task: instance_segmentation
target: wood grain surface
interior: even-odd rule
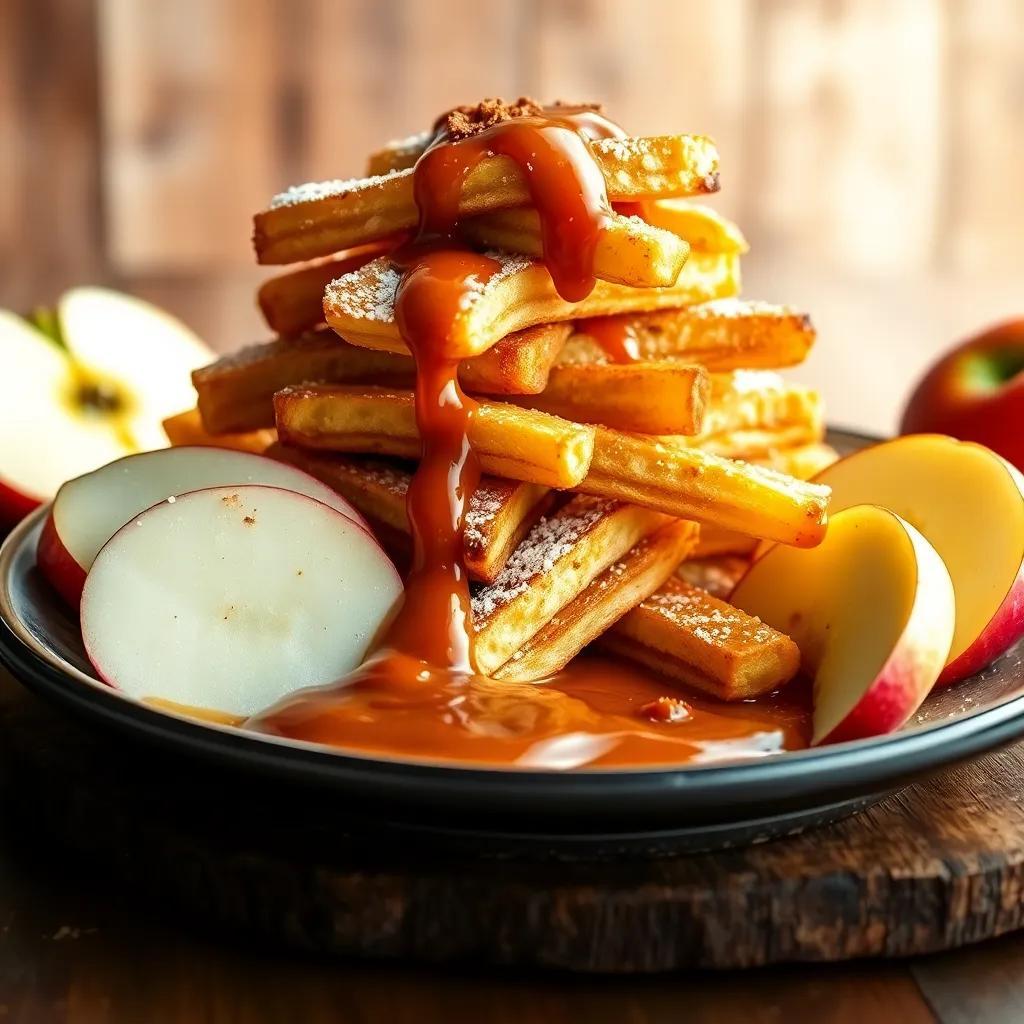
[[[820,332],[817,351],[796,376],[825,390],[833,423],[891,432],[909,386],[940,350],[990,321],[1020,313],[1019,270],[1024,232],[1024,6],[1015,0],[721,0],[713,4],[667,0],[523,0],[514,4],[463,0],[200,0],[147,4],[131,0],[0,0],[0,306],[27,310],[75,282],[110,283],[168,306],[222,351],[264,337],[253,291],[265,273],[254,266],[249,239],[252,213],[287,183],[361,173],[366,150],[423,128],[442,108],[484,95],[519,94],[602,100],[633,132],[697,131],[715,136],[722,152],[723,191],[714,203],[739,221],[753,245],[743,264],[746,294],[799,305],[811,311]]]
[[[793,964],[740,971],[687,971],[653,976],[603,977],[504,969],[492,972],[471,961],[427,966],[319,957],[260,942],[257,936],[206,929],[199,917],[175,910],[170,900],[146,901],[121,877],[114,857],[104,871],[43,829],[40,822],[9,804],[10,793],[27,788],[25,773],[12,774],[9,760],[1,759],[0,854],[0,1019],[33,1024],[250,1024],[284,1021],[386,1021],[390,1024],[457,1024],[478,1021],[610,1024],[667,1024],[681,1019],[698,1024],[775,1024],[796,1019],[828,1024],[898,1021],[903,1024],[1004,1024],[1024,1018],[1024,932],[949,952],[903,960],[861,960],[831,964]],[[20,688],[0,669],[0,704],[7,719],[10,705],[26,700]],[[11,733],[0,726],[5,747]]]
[[[740,849],[659,860],[580,864],[481,859],[474,851],[433,852],[421,843],[346,832],[344,810],[326,796],[308,799],[159,755],[79,724],[28,697],[7,705],[2,722],[6,738],[0,752],[10,777],[23,780],[10,796],[32,824],[52,834],[68,851],[85,857],[150,906],[170,906],[187,917],[254,938],[331,955],[614,973],[652,972],[702,967],[739,968],[784,962],[903,956],[953,948],[1012,931],[1024,924],[1024,814],[1017,791],[1024,772],[1024,748],[1016,747],[908,789],[846,821],[787,839]]]

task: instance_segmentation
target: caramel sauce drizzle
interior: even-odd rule
[[[270,734],[376,753],[544,768],[597,764],[680,763],[713,749],[706,744],[738,742],[751,736],[771,750],[799,743],[807,722],[788,711],[776,720],[761,707],[753,718],[731,709],[696,713],[669,723],[641,709],[666,696],[664,683],[615,661],[588,659],[542,686],[491,681],[476,673],[468,579],[462,560],[465,511],[481,474],[467,434],[477,404],[461,392],[456,373],[459,361],[469,355],[453,341],[451,328],[462,305],[500,269],[500,262],[470,249],[459,238],[459,206],[465,180],[482,160],[497,153],[511,158],[522,168],[541,221],[545,261],[558,292],[568,301],[581,301],[594,287],[593,257],[598,240],[612,212],[603,177],[590,152],[588,140],[623,136],[622,129],[591,108],[554,107],[541,114],[504,121],[453,142],[440,134],[416,163],[413,187],[421,218],[416,238],[391,256],[402,275],[396,299],[396,322],[416,364],[416,414],[423,452],[406,499],[415,552],[401,605],[365,663],[345,680],[296,693],[246,724]]]
[[[637,333],[632,316],[623,314],[599,317],[583,318],[576,322],[576,331],[591,338],[596,342],[610,362],[621,364],[635,363],[642,360]]]

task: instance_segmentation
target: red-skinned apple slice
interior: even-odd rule
[[[332,507],[365,528],[365,520],[345,499],[313,477],[291,465],[251,453],[209,447],[185,446],[128,456],[65,483],[58,492],[44,524],[37,551],[38,566],[57,591],[72,605],[78,604],[87,573],[99,551],[117,530],[139,513],[171,496],[208,487],[253,484],[274,486],[302,493]]]
[[[947,569],[934,549],[915,528],[888,509],[859,504],[831,516],[825,540],[813,550],[776,545],[756,561],[729,598],[733,604],[792,637],[802,652],[802,671],[814,677],[814,744],[837,742],[884,734],[902,727],[921,704],[945,664],[953,636],[955,616],[953,588]]]
[[[1003,458],[983,446],[935,434],[905,436],[852,454],[823,471],[815,480],[832,488],[830,513],[862,502],[884,505],[915,526],[935,548],[950,572],[956,597],[956,629],[947,664],[937,683],[948,684],[978,672],[1024,635],[1024,477]]]
[[[403,586],[392,564],[368,531],[336,510],[305,495],[273,487],[243,486],[200,489],[161,503],[132,519],[109,540],[95,560],[82,596],[82,632],[87,654],[103,681],[131,696],[247,716],[267,707],[297,689],[338,679],[360,663],[371,641],[401,596]]]

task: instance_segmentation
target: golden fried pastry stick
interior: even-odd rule
[[[559,355],[559,364],[597,364],[609,362],[609,356],[592,332],[601,326],[619,331],[628,337],[640,361],[676,360],[702,365],[711,372],[745,369],[772,369],[799,364],[805,359],[815,339],[815,331],[807,315],[790,307],[734,298],[725,298],[679,308],[608,317],[606,323],[585,321],[574,324],[574,332]],[[700,263],[700,256],[695,251],[690,262]]]
[[[330,330],[325,328],[294,337],[245,347],[193,372],[192,378],[205,428],[212,434],[255,429],[274,425],[273,393],[288,385],[309,380],[317,380],[411,386],[414,379],[414,367],[410,359],[345,344]]]
[[[419,459],[421,447],[416,423],[413,392],[334,385],[308,385],[287,387],[273,396],[280,440],[293,446],[354,453],[379,454]],[[570,422],[545,413],[482,400],[470,422],[469,438],[485,473],[560,488],[571,488],[584,479],[591,460],[595,428]]]
[[[744,254],[750,248],[738,226],[710,207],[684,199],[656,199],[642,204],[639,214],[648,223],[655,227],[666,230],[686,240],[694,251]]]
[[[198,408],[195,408],[162,420],[162,426],[172,446],[185,446],[192,445],[221,447],[258,453],[263,453],[267,447],[275,443],[277,439],[276,429],[261,429],[232,433],[211,434],[205,427]]]
[[[466,515],[464,542],[465,563],[472,580],[492,582],[527,531],[551,506],[554,496],[549,489],[540,485],[484,476],[469,503]],[[392,462],[310,451],[276,445],[266,454],[304,469],[337,491],[368,517],[407,534],[409,529],[405,497],[412,477],[412,469]]]
[[[464,563],[472,580],[492,583],[514,549],[537,520],[550,509],[555,496],[549,489],[540,485],[484,476],[470,500],[466,514],[464,538]],[[343,496],[371,520],[408,535],[410,530],[406,507],[406,496],[413,469],[394,462],[286,447],[278,444],[266,451],[267,456],[290,463],[316,477]]]
[[[366,175],[370,177],[412,168],[433,139],[435,132],[428,130],[417,133],[405,138],[393,140],[381,149],[371,153],[367,159]]]
[[[746,699],[770,692],[792,679],[800,667],[800,653],[792,639],[719,599],[672,577],[656,592],[621,619],[599,642],[600,646],[721,699],[731,701]]]
[[[613,215],[599,239],[595,253],[595,272],[598,278],[638,287],[664,287],[675,283],[690,251],[686,242],[669,233],[649,226],[637,219]],[[360,267],[381,254],[381,246],[373,246],[317,262],[269,279],[259,288],[258,301],[268,325],[280,335],[294,334],[324,322],[323,293],[328,284]],[[463,229],[467,237],[487,247],[539,258],[543,249],[537,213],[529,208],[501,212],[468,221]]]
[[[636,204],[627,210],[648,223],[671,232],[686,240],[695,251],[747,253],[749,247],[739,227],[711,207],[685,199],[656,199]],[[369,177],[413,167],[433,137],[430,132],[423,132],[392,144],[369,155],[366,173]],[[495,240],[494,245],[499,248],[505,248]]]
[[[413,191],[413,170],[407,169],[367,178],[309,183],[291,188],[274,197],[269,208],[255,215],[253,243],[260,263],[275,264],[299,262],[384,239],[416,228],[419,219]],[[596,141],[590,148],[605,179],[610,200],[622,202],[714,192],[718,190],[718,153],[707,137],[685,135]],[[513,160],[499,154],[484,159],[467,176],[460,201],[460,216],[469,217],[497,210],[530,205],[527,177]]]
[[[628,501],[678,517],[711,523],[729,529],[798,546],[814,546],[824,538],[829,488],[793,479],[776,471],[712,455],[697,448],[685,448],[653,438],[596,427],[591,467],[584,481],[573,488],[586,493]]]
[[[649,225],[638,218],[613,214],[599,235],[594,254],[594,274],[598,279],[636,287],[664,287],[674,284],[689,253],[689,246],[683,239],[674,234]],[[461,226],[462,235],[484,248],[520,254],[539,259],[544,255],[539,213],[531,207],[499,211],[466,220]]]
[[[787,449],[773,449],[764,456],[750,460],[753,464],[763,466],[802,480],[811,480],[822,470],[838,458],[836,451],[827,444],[816,443]],[[696,558],[704,557],[734,555],[748,556],[752,554],[760,542],[755,538],[712,524],[705,524],[702,528],[699,542],[694,552]]]
[[[765,468],[739,463],[648,437],[573,423],[541,412],[482,400],[470,425],[470,438],[485,472],[626,501],[681,518],[710,522],[759,537],[804,546],[820,543],[824,530],[829,488],[798,481]],[[277,423],[282,442],[300,447],[414,458],[420,455],[412,392],[324,385],[287,388],[275,396]]]
[[[599,424],[623,430],[651,434],[696,434],[702,427],[709,391],[708,376],[700,366],[661,362],[644,363],[583,365],[560,365],[552,368],[545,391],[535,395],[508,398],[516,404],[544,411],[576,421]]]
[[[662,437],[665,443],[679,447],[699,447],[705,451],[728,458],[763,461],[769,466],[774,452],[813,445],[820,443],[825,431],[823,407],[820,394],[815,390],[783,380],[775,374],[762,371],[738,371],[733,374],[712,375],[710,395],[700,431],[695,434]],[[784,459],[776,463],[780,468],[786,465]]]
[[[735,255],[695,254],[685,263],[674,285],[663,288],[634,288],[599,280],[588,297],[576,304],[559,297],[545,264],[522,256],[493,252],[497,267],[492,277],[469,295],[449,333],[455,351],[464,358],[478,355],[507,335],[535,325],[622,312],[635,312],[684,305],[735,294],[739,287],[739,257]],[[329,325],[349,342],[370,348],[403,353],[407,351],[394,318],[394,303],[401,276],[388,259],[383,257],[329,284],[324,294],[324,314]]]
[[[192,373],[206,429],[212,433],[250,430],[274,425],[273,393],[289,385],[309,381],[412,387],[416,374],[411,357],[351,346],[327,328],[305,334],[250,346]],[[468,392],[490,394],[527,394],[541,391],[546,385],[550,368],[570,329],[566,324],[536,326],[506,337],[488,351],[459,365],[459,379]]]
[[[709,436],[744,430],[771,429],[792,426],[806,426],[817,436],[810,440],[819,441],[823,430],[823,406],[820,394],[811,388],[785,380],[773,372],[741,370],[732,373],[712,375],[708,408],[702,435]]]
[[[518,545],[493,584],[473,589],[471,596],[475,636],[475,653],[480,672],[490,676],[580,593],[596,577],[633,547],[639,540],[667,522],[665,516],[624,503],[576,496],[550,516],[541,519]]]
[[[339,254],[268,279],[258,289],[257,300],[266,322],[275,333],[286,336],[299,334],[324,322],[322,299],[324,290],[331,281],[362,266],[381,255],[387,249],[376,245]]]
[[[681,520],[669,523],[643,539],[598,576],[538,632],[517,650],[507,662],[492,673],[495,679],[533,682],[558,672],[585,646],[601,635],[615,622],[663,584],[694,545],[698,534],[697,524]]]

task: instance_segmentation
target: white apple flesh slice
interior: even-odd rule
[[[814,744],[836,742],[890,733],[906,723],[927,695],[945,664],[953,637],[955,616],[953,586],[944,563],[918,530],[892,512],[875,506],[859,505],[831,515],[825,540],[813,550],[776,545],[756,561],[729,597],[733,604],[792,637],[801,651],[802,670],[814,679]]]
[[[255,484],[274,486],[304,494],[329,506],[365,528],[367,523],[345,499],[310,475],[290,465],[257,454],[202,446],[185,446],[127,456],[61,485],[45,522],[37,550],[37,565],[56,590],[72,605],[78,604],[87,574],[98,552],[117,530],[141,512],[171,496],[208,487]]]
[[[956,627],[948,661],[937,683],[942,686],[974,674],[1005,651],[1024,635],[1024,477],[1011,465],[986,447],[939,435],[920,434],[902,437],[852,454],[823,471],[815,480],[832,488],[831,513],[861,502],[886,506],[916,527],[930,542],[948,567],[956,597]]]
[[[82,375],[107,391],[120,426],[135,451],[163,448],[167,443],[161,421],[196,402],[190,372],[213,361],[213,352],[190,328],[167,312],[143,300],[122,293],[98,287],[78,287],[65,292],[58,301],[57,314],[62,339]]]
[[[14,314],[0,309],[0,364],[4,380],[3,414],[0,418],[0,526],[11,525],[51,496],[63,481],[124,455],[130,450],[105,424],[86,414],[76,398],[79,381],[67,355],[50,338]]]
[[[87,654],[103,681],[131,696],[248,717],[299,688],[334,681],[356,667],[402,593],[402,584],[391,562],[368,531],[334,509],[307,496],[274,487],[246,486],[199,489],[150,508],[119,530],[100,551],[86,580],[81,607],[82,633]]]

